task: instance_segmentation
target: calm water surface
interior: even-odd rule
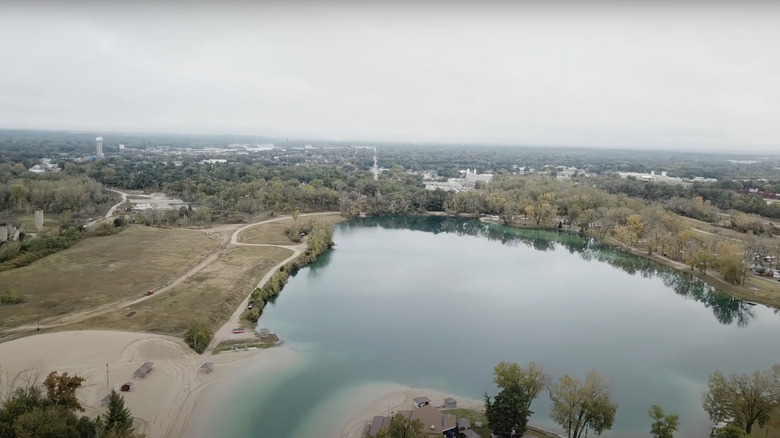
[[[231,407],[214,426],[232,436],[286,438],[311,436],[338,395],[350,388],[366,382],[387,381],[434,388],[474,398],[497,393],[491,382],[493,366],[500,361],[537,362],[556,379],[564,373],[580,377],[595,368],[613,383],[613,399],[619,404],[615,426],[605,437],[647,437],[649,430],[648,407],[656,403],[681,417],[680,437],[705,437],[709,424],[700,402],[709,375],[717,369],[730,373],[765,369],[780,361],[777,339],[780,319],[771,309],[724,296],[693,277],[605,247],[593,241],[568,234],[506,228],[470,220],[435,218],[390,218],[355,220],[335,228],[336,248],[291,279],[276,302],[267,306],[259,323],[307,354],[306,362],[269,382],[260,378],[243,386],[237,395],[241,408]],[[532,423],[561,432],[549,418],[550,403],[546,395],[534,401]]]

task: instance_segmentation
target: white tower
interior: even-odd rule
[[[103,151],[103,138],[101,137],[97,137],[96,140],[96,156],[97,158],[101,158],[104,156]]]

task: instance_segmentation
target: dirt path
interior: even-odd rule
[[[0,336],[0,341],[6,341],[17,337],[25,332],[58,327],[83,321],[87,319],[101,315],[119,308],[131,306],[152,298],[175,287],[207,266],[220,256],[225,250],[232,246],[260,246],[284,248],[293,251],[292,255],[272,268],[260,281],[256,287],[261,287],[282,266],[302,253],[306,248],[306,244],[292,245],[254,244],[242,243],[238,241],[240,233],[248,228],[291,218],[291,216],[281,216],[276,218],[254,223],[235,229],[238,225],[222,226],[214,229],[192,230],[206,232],[217,231],[217,235],[233,230],[232,234],[226,235],[223,243],[210,253],[194,263],[175,277],[154,290],[154,294],[150,296],[134,297],[125,298],[93,308],[54,317],[43,319],[38,323],[15,327],[5,331]],[[238,325],[242,313],[247,306],[252,291],[248,291],[246,298],[242,301],[229,320],[216,332],[211,345],[207,351],[211,350],[219,341],[230,338],[237,339],[232,333],[232,328]],[[315,213],[303,214],[300,217],[332,214],[336,212]],[[254,333],[245,333],[246,338],[254,337]],[[122,202],[111,208],[112,212]],[[126,199],[125,193],[122,199]]]
[[[293,260],[306,250],[307,246],[305,242],[297,245],[255,244],[243,243],[239,241],[240,233],[247,229],[257,226],[290,218],[292,216],[282,216],[276,218],[247,225],[235,231],[232,235],[230,241],[231,245],[244,246],[256,246],[275,247],[287,249],[293,252],[291,256],[276,265],[265,274],[258,283],[256,287],[262,287],[280,267]],[[254,331],[250,331],[242,334],[233,334],[232,329],[241,325],[241,316],[247,307],[252,291],[249,291],[247,295],[228,320],[215,333],[208,347],[203,354],[207,354],[215,348],[221,342],[229,339],[233,340],[238,339],[251,339],[255,337]],[[334,212],[323,212],[319,213],[302,214],[301,217],[334,214]]]
[[[116,209],[120,206],[127,201],[127,193],[112,189],[105,189],[108,191],[114,192],[120,194],[121,196],[121,201],[110,208],[106,215],[105,215],[104,219],[107,219],[114,215]]]
[[[117,208],[127,201],[127,193],[122,192],[118,190],[105,188],[105,190],[117,193],[121,195],[121,201],[111,207],[104,217],[91,221],[84,225],[87,229],[99,223],[111,218],[114,214]]]

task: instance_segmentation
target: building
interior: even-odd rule
[[[0,223],[0,243],[8,241],[20,240],[23,235],[20,227],[13,226],[12,224]]]
[[[493,179],[493,174],[481,174],[477,173],[477,170],[466,169],[460,171],[462,178],[448,178],[446,182],[425,180],[424,183],[426,190],[438,190],[458,192],[464,191],[474,190],[477,182],[489,183]]]
[[[96,143],[96,158],[101,158],[104,156],[103,149],[103,138],[99,136],[100,137],[97,137],[95,141]]]
[[[38,231],[42,230],[44,226],[44,214],[43,210],[35,210],[34,216],[34,220],[35,226]]]
[[[457,403],[455,399],[450,397],[444,399],[444,405],[445,409],[453,409],[457,408]]]
[[[153,366],[153,362],[146,362],[134,372],[134,376],[137,378],[145,378],[148,373],[152,370]]]
[[[428,397],[424,396],[420,396],[422,397],[417,397],[413,399],[414,404],[416,408],[419,408],[423,406],[429,405],[431,400]]]
[[[457,426],[457,420],[455,416],[451,414],[444,414],[429,404],[426,404],[412,410],[401,410],[397,413],[411,420],[420,420],[423,426],[423,431],[430,437],[453,436]],[[375,435],[381,428],[389,428],[391,423],[392,417],[376,416],[373,419],[369,429],[370,434]],[[421,397],[426,399],[428,397]]]

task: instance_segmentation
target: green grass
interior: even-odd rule
[[[147,290],[156,289],[175,277],[193,263],[215,249],[222,242],[209,238],[205,233],[172,229],[162,229],[140,226],[133,226],[116,235],[85,239],[62,251],[48,256],[29,265],[0,273],[0,294],[9,291],[25,300],[23,304],[0,306],[0,330],[51,317],[91,308],[126,298],[140,296]]]
[[[291,255],[291,251],[282,248],[241,246],[227,249],[215,260],[194,275],[173,288],[140,303],[129,307],[114,310],[68,327],[73,328],[108,328],[124,330],[141,331],[178,336],[183,336],[190,322],[195,320],[204,322],[211,330],[215,330],[227,321],[238,305],[253,289],[259,281],[271,268]],[[133,311],[137,312],[130,317],[126,316]]]
[[[299,244],[291,240],[285,233],[286,229],[295,222],[291,218],[285,219],[260,225],[247,229],[240,233],[239,237],[239,241],[243,243],[264,244],[289,245]],[[334,224],[342,222],[346,220],[342,215],[333,213],[335,214],[308,216],[302,216],[298,218],[298,223],[304,223],[309,221],[324,222]]]

